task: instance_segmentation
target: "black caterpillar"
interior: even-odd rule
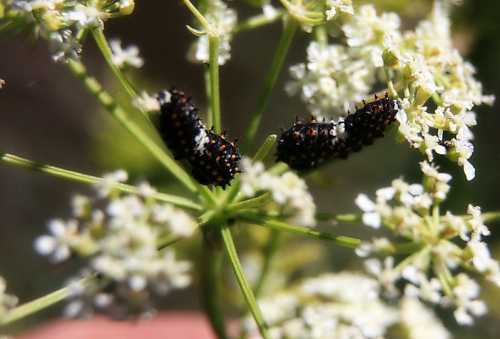
[[[291,168],[299,171],[313,169],[325,162],[332,159],[339,158],[345,159],[352,153],[360,150],[363,146],[372,144],[376,138],[382,137],[384,131],[394,120],[399,108],[398,101],[388,98],[387,93],[384,98],[375,97],[375,101],[368,103],[364,102],[364,106],[358,109],[352,114],[337,121],[323,122],[318,122],[314,118],[309,122],[296,121],[292,127],[282,133],[278,142],[277,151],[277,160],[287,163]]]
[[[161,112],[158,123],[158,129],[162,138],[177,160],[185,159],[190,165],[194,178],[202,184],[226,187],[236,174],[240,172],[238,165],[241,158],[238,148],[235,143],[227,141],[223,132],[221,136],[206,128],[198,116],[198,110],[192,102],[182,91],[174,89],[168,91],[163,91],[158,94],[158,100],[160,104]]]

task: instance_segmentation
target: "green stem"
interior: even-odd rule
[[[264,227],[270,228],[275,230],[287,232],[306,236],[322,240],[332,241],[339,246],[356,249],[362,242],[362,240],[356,238],[345,236],[338,236],[328,233],[317,231],[313,229],[301,226],[287,224],[287,223],[275,220],[270,220],[248,213],[242,213],[237,216],[242,220]]]
[[[326,212],[319,212],[316,214],[316,218],[318,221],[322,221],[326,222],[331,221],[335,222],[336,221],[340,222],[353,223],[359,223],[361,220],[361,216],[357,214],[334,214]]]
[[[102,28],[94,28],[92,32],[94,39],[104,58],[106,62],[127,93],[132,99],[137,96],[137,92],[119,68],[119,67],[115,65],[112,59],[112,51],[104,34]]]
[[[211,94],[210,81],[210,69],[209,65],[204,64],[204,79],[207,102],[212,102]],[[209,107],[207,110],[206,116],[206,120],[207,126],[213,126],[213,115]]]
[[[3,327],[19,320],[44,309],[56,304],[62,301],[71,296],[71,287],[65,287],[39,298],[27,303],[21,305],[15,308],[10,311],[2,318],[0,322],[0,326]],[[82,279],[77,283],[82,284],[88,284],[92,279],[96,279],[93,275]]]
[[[270,270],[273,259],[278,249],[280,238],[281,233],[276,230],[272,230],[263,251],[264,257],[264,262],[261,271],[254,289],[256,298],[260,295],[268,274]]]
[[[276,84],[279,75],[284,63],[287,54],[293,40],[293,38],[297,29],[297,23],[289,18],[285,19],[285,25],[282,32],[272,63],[264,84],[263,89],[259,97],[256,110],[251,115],[249,126],[246,132],[243,150],[248,150],[253,143],[259,128],[264,111],[267,109],[272,92]]]
[[[221,133],[221,117],[220,96],[219,73],[219,64],[218,60],[219,54],[219,38],[214,36],[209,36],[209,70],[210,92],[210,100],[212,119],[213,127],[216,133]]]
[[[255,162],[259,161],[263,161],[269,154],[277,140],[277,135],[273,134],[272,134],[267,137],[265,141],[260,147],[256,153],[252,160]]]
[[[210,230],[205,230],[203,233],[204,237],[203,242],[203,254],[201,260],[202,260],[200,269],[201,273],[202,302],[207,316],[214,331],[219,339],[229,338],[226,333],[224,317],[221,308],[220,310],[221,293],[220,289],[221,285],[220,281],[222,274],[223,253],[220,244],[220,238],[218,234]],[[212,239],[210,238],[217,235],[217,239]]]
[[[270,168],[268,172],[271,174],[275,175],[279,175],[282,174],[290,169],[288,165],[286,163],[282,162],[278,162]]]
[[[94,95],[102,106],[116,119],[154,156],[190,191],[194,192],[198,191],[199,185],[167,154],[163,148],[150,138],[148,134],[144,131],[131,119],[128,116],[122,107],[117,104],[114,100],[102,87],[97,80],[89,75],[84,65],[76,60],[69,60],[67,64],[71,72],[82,81],[90,93]]]
[[[489,212],[482,214],[483,222],[485,223],[489,223],[494,222],[500,220],[500,212],[496,211],[494,212]]]
[[[36,162],[31,160],[20,157],[13,154],[5,153],[0,152],[0,161],[12,166],[61,178],[77,182],[94,185],[102,181],[102,178],[53,166]],[[195,210],[201,210],[201,206],[190,200],[185,198],[164,193],[157,192],[151,195],[152,198],[161,201],[170,203],[174,205]],[[123,192],[135,194],[140,194],[140,190],[134,186],[120,183],[115,185],[115,188]]]
[[[279,19],[284,15],[284,11],[279,10],[276,15],[271,17],[264,15],[258,15],[250,18],[238,24],[233,31],[233,33],[237,33],[250,30],[264,26],[273,23]]]
[[[211,35],[213,32],[210,24],[206,19],[200,12],[192,3],[190,0],[183,0],[184,3],[192,13],[199,21],[200,23],[208,34]]]
[[[234,204],[229,205],[228,210],[231,211],[237,212],[245,209],[261,207],[264,203],[270,199],[271,195],[269,192],[265,192],[267,193],[262,194],[259,196],[241,201],[233,203]]]
[[[245,275],[240,262],[230,230],[227,225],[224,225],[221,230],[222,240],[238,283],[248,307],[257,325],[259,332],[263,339],[268,339],[269,337],[267,333],[267,327],[250,285]]]

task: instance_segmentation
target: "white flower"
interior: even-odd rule
[[[341,27],[347,38],[347,45],[359,48],[358,53],[366,58],[373,66],[378,67],[383,66],[382,56],[384,43],[387,40],[399,35],[400,17],[394,13],[383,13],[378,17],[375,8],[371,5],[362,5],[352,17],[353,18]]]
[[[312,197],[308,191],[307,186],[304,181],[292,172],[286,172],[281,175],[273,175],[266,171],[262,163],[258,162],[253,163],[249,158],[243,158],[241,162],[242,172],[240,177],[241,181],[241,192],[244,196],[249,197],[255,196],[256,193],[267,191],[271,193],[272,200],[279,208],[280,213],[284,216],[292,223],[305,226],[313,226],[317,223],[315,219],[316,207]]]
[[[307,48],[307,62],[295,65],[290,67],[290,73],[292,80],[286,84],[286,90],[289,95],[300,94],[302,99],[307,105],[311,113],[316,116],[337,116],[345,114],[352,102],[361,101],[369,92],[375,80],[375,70],[362,59],[351,53],[346,47],[339,45],[324,45],[313,41]]]
[[[183,288],[190,284],[189,270],[191,266],[189,262],[176,259],[175,254],[172,250],[158,250],[167,242],[179,237],[187,237],[193,234],[197,223],[185,212],[166,203],[160,203],[154,199],[155,189],[145,182],[138,185],[137,194],[125,194],[118,190],[112,190],[117,184],[126,180],[127,176],[123,170],[104,176],[102,181],[96,186],[98,197],[93,199],[82,197],[75,198],[72,205],[76,217],[68,221],[56,220],[49,224],[50,235],[41,236],[35,242],[35,248],[40,254],[48,256],[56,262],[64,261],[71,255],[87,259],[89,268],[99,274],[101,281],[94,281],[87,284],[72,284],[72,300],[65,311],[68,316],[83,316],[95,310],[114,313],[143,312],[150,311],[153,304],[153,297],[165,294],[174,289]],[[142,306],[128,309],[135,303]]]
[[[276,338],[300,339],[305,338],[357,338],[361,339],[370,338],[379,338],[385,334],[387,328],[398,321],[398,311],[382,303],[378,296],[378,285],[376,281],[360,274],[346,272],[338,274],[326,274],[305,280],[294,288],[274,294],[259,301],[266,322],[270,327],[269,331]],[[245,323],[248,324],[247,329],[252,330],[251,338],[260,338],[253,335],[256,331],[255,325],[247,318]]]
[[[379,228],[381,223],[381,218],[380,214],[376,211],[376,207],[375,203],[370,200],[365,194],[359,194],[356,199],[356,204],[363,212],[363,223],[374,228]]]
[[[128,180],[128,175],[126,171],[122,170],[118,170],[112,173],[104,175],[102,180],[95,185],[97,189],[100,196],[102,197],[106,197],[113,193],[113,188],[118,184],[124,182]]]
[[[113,39],[109,41],[112,52],[112,60],[115,65],[119,68],[123,68],[127,66],[136,68],[140,68],[144,65],[144,60],[140,56],[139,52],[139,48],[135,45],[130,45],[125,48],[126,49],[122,48],[122,43],[120,39]]]
[[[490,233],[482,219],[481,208],[468,205],[468,215],[457,216],[448,211],[443,215],[437,214],[439,204],[444,200],[449,189],[448,183],[451,177],[426,162],[422,162],[421,167],[424,173],[424,185],[406,183],[401,179],[394,179],[391,186],[377,190],[376,201],[371,200],[363,194],[359,195],[356,202],[363,212],[363,222],[368,226],[373,227],[373,219],[378,227],[383,226],[396,236],[410,241],[410,246],[418,245],[413,253],[407,256],[394,266],[394,258],[389,256],[383,264],[379,260],[371,259],[366,260],[366,269],[379,280],[386,289],[393,292],[387,295],[398,296],[396,287],[404,280],[403,287],[406,297],[419,298],[431,303],[455,307],[455,316],[459,323],[471,324],[474,316],[478,316],[486,312],[483,301],[477,300],[479,293],[479,285],[464,273],[460,273],[459,268],[464,267],[500,286],[500,264],[492,258],[486,244],[480,239]],[[378,246],[375,240],[371,242],[364,242],[356,252],[365,257],[371,254],[385,254],[379,248],[391,250],[391,242],[385,238]]]
[[[224,1],[220,0],[214,0],[207,3],[206,11],[204,14],[207,20],[210,24],[219,34],[219,39],[218,61],[219,65],[223,65],[230,59],[232,32],[237,23],[237,12],[228,7]],[[193,43],[188,53],[188,58],[191,62],[198,63],[209,63],[209,38],[206,34],[199,37],[196,42]]]
[[[270,3],[265,3],[262,7],[263,14],[267,19],[271,20],[275,18],[279,15],[279,11]]]
[[[484,224],[481,209],[479,206],[474,206],[469,204],[467,209],[467,213],[472,217],[467,222],[471,229],[472,238],[480,241],[482,236],[489,236],[491,233],[487,226]]]
[[[465,274],[459,274],[457,277],[457,281],[456,285],[453,289],[453,294],[456,299],[454,303],[458,306],[454,313],[455,318],[458,323],[462,325],[469,325],[473,324],[473,316],[479,316],[484,315],[487,311],[485,303],[476,299],[479,295],[479,285]]]
[[[438,339],[447,339],[451,338],[450,334],[433,312],[416,299],[412,298],[404,298],[401,303],[401,322],[405,329],[409,339],[423,339],[427,338]]]
[[[350,0],[326,0],[326,10],[325,12],[327,21],[331,20],[340,13],[344,13],[352,15],[354,14],[354,10],[352,6],[352,1]]]
[[[71,247],[76,245],[80,239],[78,235],[78,225],[75,220],[72,220],[65,222],[59,219],[49,221],[48,227],[51,235],[44,235],[37,238],[34,244],[36,250],[40,255],[49,256],[53,262],[58,263],[67,260],[71,253]]]
[[[448,182],[452,179],[452,176],[446,173],[440,173],[437,168],[425,161],[420,163],[421,169],[425,176],[424,181],[424,185],[426,186],[426,190],[431,193],[434,199],[438,201],[445,200],[450,189]]]
[[[79,28],[90,28],[95,27],[102,26],[103,22],[102,23],[103,12],[98,8],[92,5],[84,5],[79,3],[74,6],[73,10],[66,11],[61,13],[65,21],[69,24],[75,24]]]
[[[393,80],[398,79],[398,87],[410,89],[400,97],[405,114],[397,118],[400,123],[399,132],[410,145],[427,155],[428,160],[432,161],[435,155],[446,155],[464,169],[467,180],[472,180],[476,172],[469,160],[473,152],[471,127],[476,124],[475,114],[471,111],[476,105],[492,103],[492,97],[483,95],[481,84],[476,80],[474,67],[463,59],[453,46],[448,7],[441,1],[436,1],[430,17],[420,22],[414,30],[399,34],[390,34],[390,38],[378,43],[385,48],[384,57],[385,66],[394,72]],[[433,105],[427,105],[431,98],[437,108],[432,110]],[[362,36],[369,37],[368,33]]]

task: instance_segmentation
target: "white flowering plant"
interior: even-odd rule
[[[217,338],[229,338],[224,319],[224,296],[239,308],[241,338],[451,338],[451,332],[430,307],[440,306],[443,312],[450,310],[459,325],[471,325],[488,310],[480,294],[480,283],[489,281],[500,287],[500,266],[491,254],[485,239],[492,233],[487,224],[500,219],[500,212],[484,210],[470,203],[462,215],[445,209],[453,178],[436,167],[436,156],[445,156],[462,168],[468,182],[477,175],[470,159],[474,151],[472,127],[477,124],[474,108],[482,104],[493,104],[494,97],[483,93],[482,85],[475,77],[475,69],[453,45],[450,24],[451,1],[435,0],[429,14],[410,29],[397,13],[380,11],[374,4],[360,4],[347,0],[281,0],[275,3],[265,0],[245,0],[251,11],[262,11],[243,20],[229,0],[181,0],[194,19],[185,27],[194,37],[186,56],[190,62],[205,64],[208,130],[200,122],[195,140],[196,153],[206,150],[222,132],[219,72],[231,59],[233,37],[241,32],[280,23],[282,32],[255,111],[251,112],[241,148],[242,156],[228,185],[206,185],[201,172],[190,174],[168,142],[162,143],[157,121],[177,91],[163,91],[157,98],[148,90],[139,90],[127,68],[142,68],[144,61],[136,44],[125,46],[120,39],[106,38],[106,21],[134,14],[135,0],[0,0],[0,34],[27,31],[46,41],[54,61],[62,63],[96,99],[98,103],[161,163],[185,193],[175,194],[145,182],[129,185],[127,172],[121,169],[100,177],[35,162],[10,153],[1,153],[1,163],[93,186],[94,195],[76,195],[71,202],[71,217],[48,221],[48,233],[33,240],[35,251],[55,264],[74,260],[83,267],[59,290],[18,306],[16,297],[6,293],[6,282],[0,277],[0,331],[8,330],[10,325],[64,300],[66,317],[88,317],[97,312],[121,319],[154,314],[157,299],[200,280],[205,311]],[[394,128],[386,134],[420,152],[423,158],[418,168],[422,181],[413,185],[399,177],[373,195],[359,194],[354,203],[360,208],[354,213],[333,215],[320,212],[301,172],[282,162],[270,163],[269,156],[278,138],[272,133],[257,147],[253,147],[292,42],[301,33],[308,41],[304,61],[290,66],[285,92],[302,100],[317,124],[320,118],[331,119],[333,144],[349,143],[352,131],[347,113],[366,100],[381,97],[395,105]],[[311,242],[293,246],[283,243],[288,234],[347,248],[355,259],[365,264],[359,271],[326,272],[315,277],[296,279],[319,254]],[[81,52],[92,38],[126,95],[126,102],[111,95],[86,69]],[[378,235],[361,239],[333,233],[332,222],[365,225]],[[195,242],[194,235],[202,234],[199,258],[176,247],[181,242]],[[226,255],[237,284],[226,284],[222,260]],[[237,250],[233,237],[236,232],[248,241]],[[288,249],[287,259],[275,260],[279,246]],[[306,137],[314,137],[315,130],[308,129]],[[0,78],[0,89],[9,84]],[[362,133],[373,133],[363,126]],[[352,147],[347,152],[357,151],[360,147]],[[189,105],[189,114],[197,110]]]

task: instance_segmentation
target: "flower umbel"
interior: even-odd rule
[[[377,190],[375,202],[362,194],[356,199],[356,203],[363,211],[363,221],[366,225],[377,228],[383,225],[397,236],[408,240],[415,244],[415,252],[399,262],[396,266],[392,265],[394,259],[389,257],[391,265],[383,265],[373,258],[366,262],[368,270],[380,279],[381,283],[388,289],[390,295],[395,296],[395,282],[402,280],[406,282],[405,295],[413,297],[418,297],[426,301],[456,308],[455,317],[460,324],[470,324],[474,321],[472,317],[484,314],[486,310],[484,302],[479,300],[479,285],[463,270],[476,273],[500,286],[500,267],[498,262],[492,258],[483,237],[490,234],[482,219],[480,208],[469,205],[467,215],[457,216],[448,211],[444,215],[440,215],[440,203],[448,196],[450,176],[425,162],[420,165],[425,173],[424,185],[407,183],[401,179],[394,180],[391,186]],[[364,256],[377,252],[382,253],[393,245],[388,239],[383,246],[376,246],[382,242],[363,244],[357,253]]]
[[[88,261],[88,268],[100,274],[100,279],[84,288],[74,288],[74,300],[68,305],[67,314],[74,316],[80,316],[94,308],[120,316],[126,315],[127,311],[134,312],[149,310],[152,306],[152,296],[163,295],[173,289],[184,288],[190,283],[189,270],[190,266],[189,262],[176,260],[174,251],[169,249],[159,250],[162,245],[178,237],[188,237],[194,232],[196,225],[193,219],[184,212],[166,203],[158,203],[149,197],[156,191],[146,183],[140,185],[141,196],[120,193],[113,188],[116,183],[126,178],[125,172],[121,171],[107,176],[97,187],[99,194],[98,198],[75,197],[73,201],[73,218],[66,221],[56,219],[48,224],[51,234],[39,237],[35,243],[36,250],[42,255],[49,256],[55,263],[67,260],[71,255],[80,256]]]

